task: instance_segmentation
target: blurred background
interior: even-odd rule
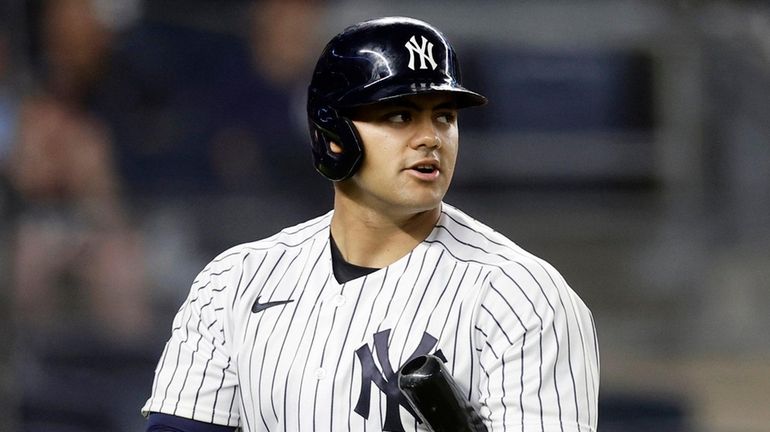
[[[427,20],[444,30],[459,52],[466,85],[490,96],[488,107],[461,113],[461,158],[453,187],[446,199],[555,265],[592,309],[600,340],[602,372],[600,431],[767,432],[770,381],[770,5],[763,1],[693,0],[543,1],[143,0],[0,0],[0,337],[0,431],[143,431],[139,409],[149,393],[154,369],[175,312],[198,271],[218,252],[330,210],[331,186],[312,170],[303,110],[306,84],[322,44],[349,24],[370,17],[399,14]]]

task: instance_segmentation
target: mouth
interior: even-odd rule
[[[428,174],[433,173],[433,172],[438,170],[437,167],[431,164],[421,164],[410,168],[424,174]]]
[[[426,180],[435,178],[439,175],[440,171],[440,166],[437,160],[431,160],[422,160],[412,165],[407,169],[412,173],[422,179]]]

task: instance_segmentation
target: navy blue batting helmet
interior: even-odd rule
[[[460,67],[454,50],[443,34],[433,26],[420,20],[403,17],[387,17],[363,22],[347,28],[329,42],[319,58],[309,86],[307,107],[312,150],[316,169],[329,180],[338,181],[351,177],[360,165],[363,157],[363,147],[357,131],[351,120],[344,115],[347,109],[399,97],[427,92],[451,92],[456,98],[457,108],[483,105],[488,100],[483,96],[461,86]],[[331,152],[330,142],[334,142],[344,149],[341,153]]]

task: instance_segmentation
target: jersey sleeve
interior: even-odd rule
[[[166,344],[156,369],[151,395],[141,411],[145,416],[152,412],[163,413],[209,423],[227,426],[239,426],[239,412],[237,378],[234,367],[230,343],[226,337],[225,320],[227,305],[224,295],[227,285],[223,278],[225,271],[211,265],[200,273],[193,283],[189,294],[173,320],[171,336]]]
[[[595,432],[597,427],[599,372],[599,360],[594,325],[589,310],[567,284],[558,272],[544,262],[535,260],[502,267],[490,278],[479,303],[474,341],[479,357],[481,371],[478,391],[480,396],[481,414],[488,422],[490,431],[517,430],[534,430],[546,432]]]

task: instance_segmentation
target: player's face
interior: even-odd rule
[[[359,108],[351,116],[363,142],[364,156],[361,167],[345,186],[354,195],[356,200],[372,207],[402,213],[420,212],[437,208],[447,191],[454,172],[458,148],[458,135],[457,112],[453,96],[444,92],[404,97]]]

